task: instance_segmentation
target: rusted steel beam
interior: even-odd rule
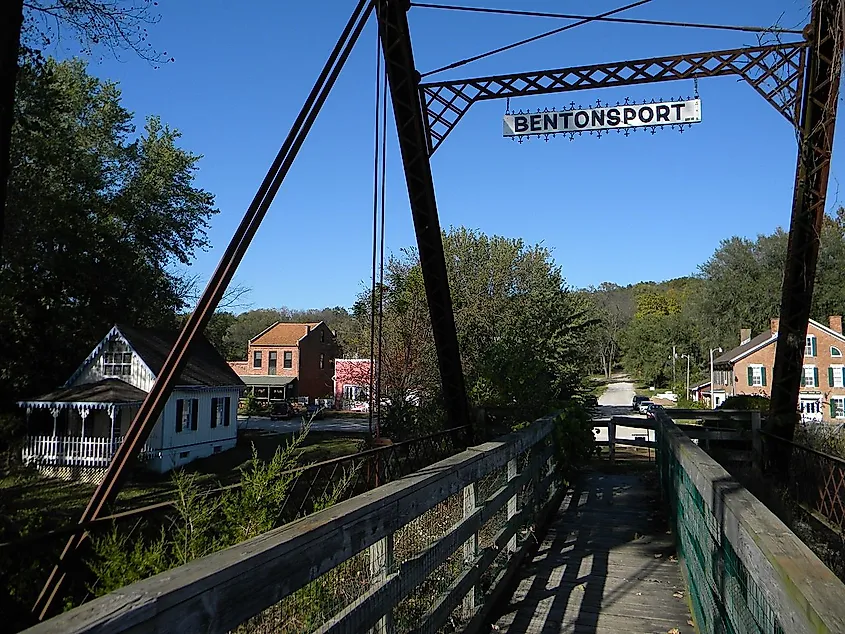
[[[380,34],[413,219],[427,299],[430,313],[449,425],[455,427],[471,424],[448,279],[430,162],[424,114],[419,89],[419,74],[415,67],[407,17],[409,2],[377,0],[377,13],[380,25]]]
[[[798,418],[797,409],[807,330],[813,294],[821,232],[824,216],[839,93],[843,48],[842,3],[838,0],[813,0],[812,19],[805,33],[809,44],[799,137],[798,163],[782,294],[779,328],[773,375],[769,424],[768,430],[791,441]],[[789,463],[789,445],[780,445],[771,457],[775,468],[785,473]]]
[[[190,345],[205,328],[235,272],[317,116],[373,9],[372,0],[360,0],[357,5],[271,167],[228,246],[193,312],[178,337],[151,389],[132,422],[101,483],[96,489],[79,522],[83,526],[100,516],[117,495],[128,466],[145,442],[162,411],[187,360]],[[66,575],[68,563],[85,539],[85,533],[81,528],[69,540],[33,608],[34,615],[41,621],[50,615]]]
[[[739,75],[783,115],[792,124],[797,126],[804,62],[805,41],[779,44],[651,58],[530,72],[426,83],[419,86],[423,94],[431,152],[437,149],[475,102],[514,97],[560,93],[601,88],[733,75]]]

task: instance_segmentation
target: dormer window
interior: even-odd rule
[[[132,359],[132,353],[127,344],[118,339],[113,339],[108,342],[105,352],[102,357],[102,369],[104,377],[125,377],[131,375]]]

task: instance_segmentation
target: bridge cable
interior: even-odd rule
[[[382,406],[382,364],[383,330],[384,279],[385,216],[386,172],[386,145],[388,86],[386,63],[383,78],[382,103],[382,137],[381,160],[381,223],[379,277],[378,338],[377,392],[378,405],[377,414],[377,434],[380,435]]]
[[[448,10],[503,15],[582,20],[626,24],[660,26],[733,31],[738,32],[784,34],[802,34],[802,30],[780,28],[775,26],[769,27],[713,24],[629,18],[589,16],[582,15],[521,10],[514,10],[478,7],[439,4],[420,2],[411,2],[412,6],[422,8]]]
[[[368,424],[369,432],[372,437],[377,436],[377,431],[374,427],[373,413],[374,407],[375,368],[373,362],[375,358],[376,304],[376,274],[378,234],[379,167],[380,133],[381,118],[380,117],[382,72],[381,67],[381,43],[377,27],[376,42],[377,53],[376,58],[376,70],[374,130],[373,196],[373,228],[370,305],[370,329],[368,403]]]
[[[591,16],[569,24],[511,44],[447,65],[425,73],[421,74],[422,78],[444,71],[460,67],[468,64],[518,47],[586,24],[651,2],[651,0],[639,0],[630,4],[603,13],[595,16]]]

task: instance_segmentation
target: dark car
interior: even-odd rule
[[[632,406],[632,411],[639,411],[639,405],[643,402],[649,400],[649,397],[641,395],[635,395],[633,399]]]
[[[274,403],[271,409],[270,416],[270,420],[285,420],[290,418],[294,415],[294,411],[290,403],[285,401]]]

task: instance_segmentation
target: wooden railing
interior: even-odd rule
[[[22,449],[22,463],[27,464],[35,464],[57,466],[106,467],[109,463],[114,453],[123,441],[123,437],[115,437],[114,440],[104,437],[31,436],[27,436],[24,441]],[[142,450],[140,456],[142,460],[151,457],[155,451],[150,447],[146,445]]]
[[[268,632],[392,632],[397,631],[436,632],[447,623],[472,629],[487,620],[522,559],[536,545],[535,530],[562,499],[552,444],[553,417],[546,417],[520,431],[474,447],[400,479],[242,543],[99,598],[27,630],[35,633],[148,632]]]

